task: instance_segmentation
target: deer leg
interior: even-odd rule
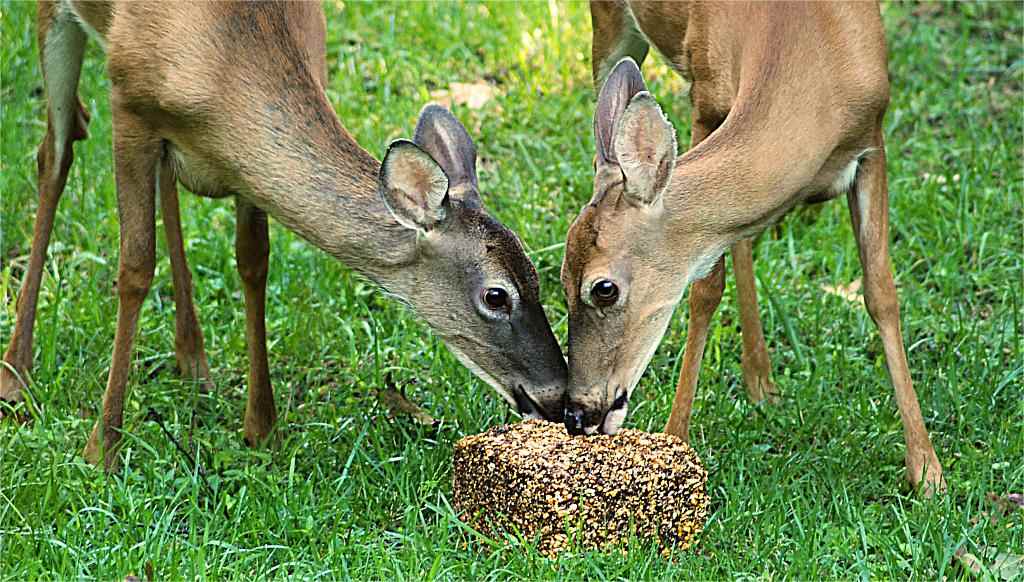
[[[113,113],[115,169],[120,227],[120,251],[118,281],[119,305],[116,331],[109,375],[102,403],[102,414],[95,425],[84,452],[85,459],[94,464],[102,462],[106,471],[116,471],[119,466],[117,449],[121,439],[124,399],[130,371],[133,345],[140,311],[151,285],[155,264],[155,193],[162,149],[160,140],[147,131],[141,123],[130,115],[115,108]]]
[[[866,306],[879,331],[883,343],[889,375],[895,390],[895,398],[901,417],[906,445],[906,466],[910,483],[916,488],[921,486],[926,497],[946,489],[941,467],[929,438],[912,383],[901,334],[899,308],[888,249],[888,196],[884,144],[880,131],[877,139],[878,149],[861,162],[854,187],[848,195],[848,202],[863,271]]]
[[[642,64],[649,50],[649,45],[644,35],[640,32],[632,15],[621,0],[591,0],[590,5],[592,24],[592,71],[595,87],[599,90],[605,78],[618,61],[626,57],[632,57],[638,65]]]
[[[724,255],[716,264],[709,275],[693,283],[689,293],[690,314],[684,355],[671,412],[665,431],[688,441],[689,423],[701,364],[711,319],[721,300],[724,290]]]
[[[753,269],[752,240],[741,240],[733,245],[732,253],[742,331],[742,368],[744,380],[750,400],[755,403],[767,400],[773,403],[777,401],[777,394],[774,386],[770,379],[771,366],[766,347],[759,313],[757,294]]]
[[[180,219],[179,199],[173,165],[168,158],[162,161],[158,189],[166,240],[171,266],[174,294],[176,327],[175,344],[176,358],[180,372],[184,378],[199,382],[200,388],[205,393],[212,388],[202,332],[198,319],[193,299],[193,285],[185,254]]]
[[[264,439],[270,432],[277,417],[270,377],[266,341],[265,314],[266,281],[268,272],[269,242],[267,216],[265,212],[236,196],[236,260],[244,291],[246,315],[246,338],[249,361],[249,390],[244,422],[244,432],[247,443],[254,446]]]
[[[38,297],[57,206],[64,189],[73,159],[73,142],[86,138],[89,117],[78,98],[77,89],[86,37],[81,28],[72,19],[53,16],[51,4],[40,3],[39,12],[41,66],[44,76],[48,119],[46,135],[38,150],[37,157],[39,207],[37,211],[28,267],[18,296],[16,320],[11,339],[0,366],[0,400],[14,402],[22,400],[22,391],[33,363],[33,334]]]

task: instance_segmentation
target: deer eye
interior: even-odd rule
[[[486,306],[493,310],[508,310],[510,305],[507,291],[498,287],[493,287],[485,290],[483,294],[483,301]]]
[[[606,279],[601,279],[594,284],[591,290],[592,301],[599,307],[607,307],[616,303],[619,296],[619,290],[617,285],[611,281]]]

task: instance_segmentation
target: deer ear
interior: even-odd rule
[[[643,91],[633,96],[616,125],[613,144],[618,163],[625,178],[624,190],[627,200],[637,204],[650,204],[660,198],[668,186],[674,166],[676,153],[676,140],[674,127],[665,117],[661,109],[649,92]]]
[[[647,89],[639,68],[632,58],[627,57],[619,61],[608,75],[600,91],[594,117],[594,128],[597,151],[597,163],[618,163],[614,139],[616,125],[632,99],[638,93]]]
[[[379,176],[379,192],[385,205],[397,221],[407,228],[426,232],[432,230],[445,219],[449,205],[448,192],[449,181],[442,169],[430,155],[412,142],[407,140],[395,140],[389,147],[382,163]]]
[[[449,195],[467,206],[480,206],[480,202],[477,178],[475,167],[476,157],[476,148],[466,129],[448,109],[436,104],[428,104],[420,113],[414,136],[414,142],[433,157],[441,167],[449,180]]]

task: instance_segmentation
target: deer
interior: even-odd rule
[[[184,376],[208,383],[209,371],[192,293],[192,282],[183,247],[176,184],[206,198],[234,197],[237,218],[235,252],[244,295],[249,373],[244,425],[245,441],[256,445],[268,436],[276,420],[266,341],[265,308],[269,253],[268,216],[409,305],[464,364],[524,416],[561,419],[567,364],[540,302],[538,276],[519,238],[484,209],[476,172],[476,148],[465,128],[447,109],[433,103],[421,110],[413,139],[393,140],[380,163],[358,144],[342,125],[327,98],[326,21],[319,2],[222,2],[200,3],[58,0],[38,3],[38,40],[48,111],[47,132],[38,153],[39,204],[29,264],[17,303],[17,319],[0,377],[0,396],[16,402],[32,365],[32,335],[40,280],[56,209],[72,163],[73,143],[86,138],[89,117],[76,94],[87,36],[103,44],[108,65],[120,238],[116,335],[101,412],[83,453],[88,462],[117,471],[124,402],[140,310],[152,284],[155,262],[155,205],[160,201],[172,270],[176,313],[176,358]]]
[[[825,201],[845,194],[859,251],[867,311],[880,333],[904,431],[908,481],[927,496],[946,489],[941,467],[928,434],[913,386],[901,335],[899,308],[888,248],[888,195],[883,120],[889,101],[886,41],[877,3],[647,2],[591,0],[593,32],[592,67],[595,86],[600,88],[594,116],[596,154],[593,195],[568,230],[561,277],[567,297],[569,337],[569,376],[564,423],[571,434],[617,433],[627,415],[629,399],[664,335],[675,308],[690,283],[688,328],[682,364],[666,432],[688,441],[690,417],[709,326],[724,292],[724,253],[732,252],[743,337],[742,369],[749,398],[756,403],[777,398],[758,311],[751,240],[798,205]],[[690,85],[692,136],[690,149],[677,158],[675,130],[648,89],[639,68],[652,45]]]

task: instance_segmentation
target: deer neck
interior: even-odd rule
[[[315,246],[388,289],[401,288],[409,275],[404,268],[416,258],[416,233],[400,225],[386,208],[378,192],[379,162],[356,142],[342,126],[322,92],[306,92],[289,101],[268,103],[242,126],[256,129],[244,140],[237,141],[230,163],[239,184],[237,191],[267,212],[282,224]]]
[[[792,164],[781,163],[773,139],[766,139],[760,129],[752,130],[743,123],[742,116],[731,116],[702,142],[677,159],[670,184],[664,195],[666,248],[674,250],[676,264],[689,265],[688,280],[703,276],[729,246],[741,239],[752,237],[782,216],[797,203],[802,172],[793,172],[793,165],[807,162],[795,159]]]

